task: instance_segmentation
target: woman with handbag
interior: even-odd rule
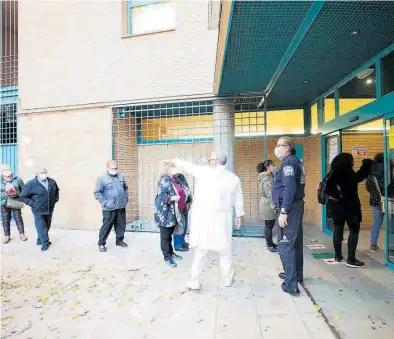
[[[371,174],[368,177],[366,183],[366,188],[370,195],[370,205],[373,211],[373,222],[371,228],[371,244],[370,248],[371,252],[376,252],[379,248],[378,244],[378,239],[381,227],[383,223],[384,217],[384,153],[379,153],[375,155]]]
[[[21,178],[13,175],[12,170],[10,166],[7,165],[2,168],[0,183],[1,181],[1,208],[2,222],[4,233],[4,239],[3,243],[5,244],[9,243],[11,239],[10,234],[11,213],[14,218],[19,232],[20,239],[24,241],[28,240],[24,232],[24,224],[21,211],[23,204],[19,198],[21,192],[24,186],[24,184]]]
[[[157,185],[157,195],[155,199],[155,210],[154,215],[155,221],[160,230],[160,236],[161,248],[165,263],[169,266],[173,268],[177,266],[176,262],[183,258],[175,253],[172,244],[172,238],[174,234],[182,236],[184,235],[186,226],[188,207],[191,201],[189,198],[189,189],[183,184],[177,181],[174,177],[179,173],[177,169],[165,162],[164,167],[164,172]]]

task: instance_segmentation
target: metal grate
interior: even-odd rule
[[[6,104],[0,105],[0,144],[2,145],[17,144],[17,106],[16,102],[11,104]]]
[[[212,151],[219,148],[228,152],[229,166],[234,167],[242,182],[244,193],[246,215],[244,227],[235,235],[261,235],[263,231],[262,221],[259,220],[258,209],[259,195],[255,169],[258,163],[264,160],[266,131],[264,105],[257,108],[262,99],[262,95],[250,97],[239,97],[235,99],[215,99],[127,106],[113,108],[113,158],[118,161],[119,167],[126,177],[130,188],[130,201],[127,207],[128,231],[158,231],[153,221],[154,201],[163,166],[163,159],[179,158],[203,164],[207,162]],[[193,190],[194,182],[192,177],[187,177],[188,181]],[[229,148],[234,150],[232,158]]]

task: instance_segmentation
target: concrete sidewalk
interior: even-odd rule
[[[311,254],[320,252],[327,253],[333,253],[332,237],[325,235],[316,227],[304,225],[304,245],[319,243],[325,245],[326,249],[318,250],[310,250],[305,247],[304,252],[304,261],[305,285],[327,318],[329,323],[333,325],[341,338],[352,339],[368,339],[372,338],[385,339],[394,339],[394,272],[379,262],[373,259],[374,254],[370,255],[363,251],[357,251],[357,258],[367,263],[365,268],[349,268],[342,263],[330,265],[321,260],[315,260]],[[343,242],[343,252],[346,259],[347,249],[346,242]]]
[[[333,334],[303,290],[300,297],[294,298],[282,292],[278,275],[281,265],[278,255],[264,252],[264,240],[239,238],[234,239],[235,284],[230,288],[221,288],[219,282],[219,259],[217,255],[211,256],[203,277],[203,286],[200,292],[185,292],[192,256],[191,252],[187,252],[177,268],[171,269],[164,265],[160,251],[158,234],[146,233],[126,233],[126,240],[130,247],[126,249],[115,247],[113,233],[108,242],[108,253],[100,253],[97,248],[97,232],[57,230],[51,231],[52,248],[43,254],[35,243],[35,231],[28,228],[29,242],[23,243],[15,235],[11,243],[1,246],[2,304],[2,338],[95,338],[144,338],[233,339],[282,338],[333,338]]]

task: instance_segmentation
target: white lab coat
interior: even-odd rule
[[[234,218],[233,211],[235,207],[236,218],[245,215],[243,203],[243,195],[241,183],[239,177],[222,166],[215,168],[199,165],[184,161],[178,160],[174,160],[176,166],[185,172],[195,177],[195,186],[194,197],[190,217],[190,246],[204,251],[211,250],[228,253],[231,252],[232,236],[232,229]]]

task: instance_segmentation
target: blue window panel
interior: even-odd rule
[[[12,169],[15,174],[19,173],[18,172],[18,151],[17,146],[16,144],[13,144],[9,145],[1,145],[0,148],[0,154],[1,164],[5,164],[11,166]]]

